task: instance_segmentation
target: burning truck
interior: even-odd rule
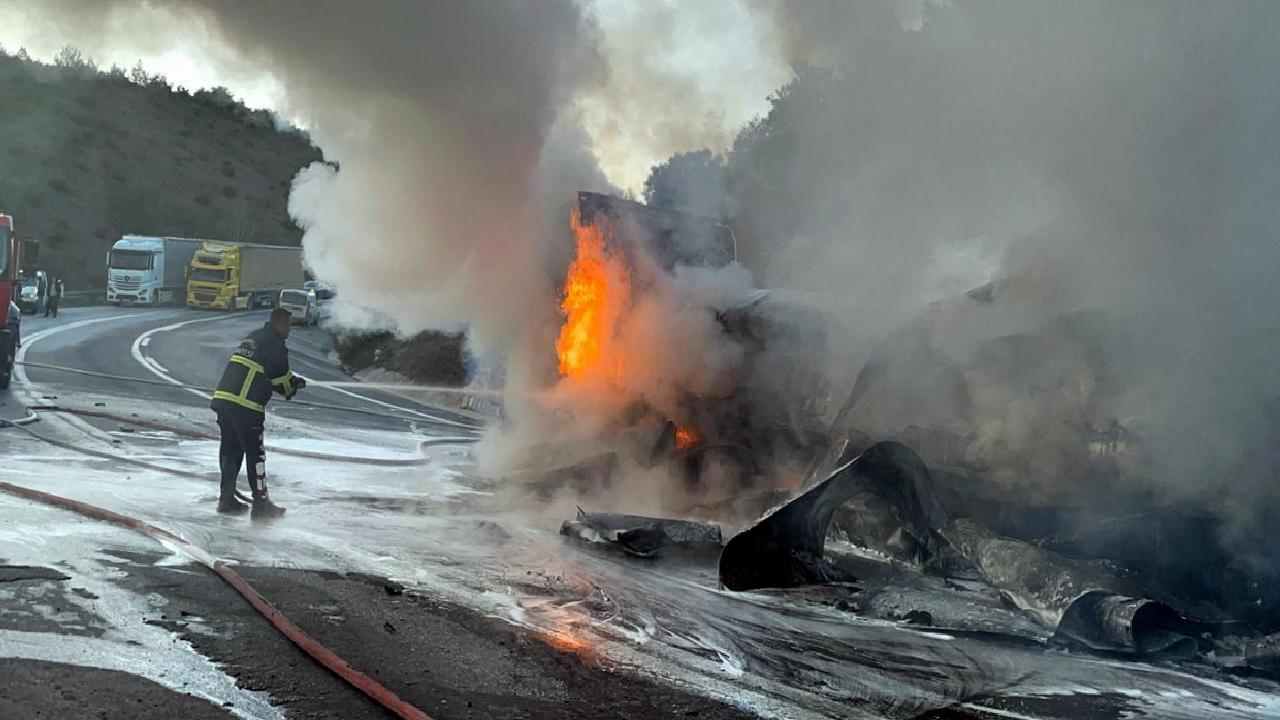
[[[736,264],[736,240],[731,228],[720,220],[650,207],[612,196],[581,191],[570,211],[575,254],[565,274],[561,308],[563,320],[555,346],[558,377],[553,392],[538,396],[537,416],[554,418],[558,435],[523,448],[515,455],[516,474],[536,488],[571,483],[581,495],[606,491],[629,474],[648,476],[650,482],[673,482],[674,495],[709,503],[730,501],[749,489],[768,490],[780,485],[797,485],[808,462],[825,443],[825,386],[811,359],[825,355],[831,319],[816,308],[785,294],[753,288],[749,274]]]
[[[784,294],[756,289],[736,266],[733,233],[724,223],[582,192],[570,213],[576,254],[565,276],[554,391],[537,395],[540,442],[515,451],[509,481],[549,494],[570,490],[575,499],[621,512],[579,512],[562,524],[562,534],[647,558],[691,546],[716,553],[721,584],[729,590],[859,584],[849,605],[862,614],[956,630],[1000,631],[1035,641],[1138,656],[1197,658],[1246,672],[1280,672],[1280,585],[1271,553],[1222,544],[1222,522],[1206,512],[1156,503],[1127,477],[1151,458],[1141,430],[1103,401],[1125,382],[1090,350],[1126,334],[1123,323],[1091,313],[1051,313],[1028,326],[997,323],[957,341],[949,331],[970,332],[1017,303],[1017,282],[982,288],[955,302],[938,304],[881,342],[836,408],[819,363],[839,323]],[[1025,397],[1037,397],[1064,412],[1017,444],[1017,417],[993,425],[988,402],[1013,408]],[[1083,503],[1027,478],[1051,478],[1080,498],[1107,498],[1106,502]],[[742,529],[724,542],[720,527],[711,520]],[[983,397],[987,386],[1003,388],[1006,399]],[[974,616],[975,591],[991,609]]]

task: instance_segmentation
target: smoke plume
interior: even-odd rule
[[[902,382],[864,404],[859,422],[877,431],[959,423],[975,436],[966,452],[987,465],[1017,459],[1017,483],[1046,485],[1069,475],[1064,447],[1077,446],[1114,420],[1138,434],[1151,453],[1135,471],[1166,491],[1244,508],[1273,493],[1275,410],[1280,378],[1268,362],[1279,352],[1280,250],[1271,209],[1280,186],[1280,137],[1272,127],[1280,101],[1280,46],[1272,37],[1280,6],[1264,2],[1011,3],[962,0],[951,3],[777,3],[761,0],[752,5],[775,23],[778,56],[800,68],[799,79],[775,100],[773,112],[742,134],[727,162],[734,215],[765,284],[808,290],[847,322],[862,358],[896,327],[923,322],[915,365],[900,364]],[[1003,279],[986,301],[966,299],[963,291]],[[1045,493],[1086,503],[1086,494],[1058,486]],[[925,382],[925,366],[948,369],[936,383]]]
[[[747,11],[734,3],[677,18],[673,9],[658,6],[634,12],[604,2],[583,6],[567,1],[479,3],[391,2],[370,10],[345,2],[231,3],[175,0],[161,5],[58,2],[25,11],[27,21],[65,34],[62,41],[82,45],[91,55],[122,46],[180,45],[188,30],[233,86],[258,74],[273,78],[280,92],[275,111],[304,125],[327,159],[298,173],[290,194],[290,211],[303,230],[306,263],[339,291],[338,321],[356,325],[381,324],[403,332],[464,327],[479,352],[496,347],[506,352],[508,386],[533,387],[554,379],[560,282],[574,249],[567,222],[577,190],[613,190],[596,164],[602,155],[625,177],[631,154],[653,156],[710,142],[725,146],[733,133],[724,106],[739,96],[718,79],[697,76],[697,67],[722,67],[728,54],[722,16],[750,23]],[[646,287],[615,330],[628,369],[610,389],[564,388],[553,405],[576,422],[547,423],[538,407],[530,418],[514,396],[506,409],[514,431],[506,444],[529,444],[566,434],[588,447],[595,434],[617,427],[628,407],[643,403],[668,419],[678,418],[682,394],[728,395],[739,355],[715,323],[715,308],[751,286],[741,268],[715,274],[634,267]],[[786,71],[774,67],[755,80],[762,96]],[[95,25],[118,29],[109,39],[84,31]],[[673,51],[661,57],[650,52],[655,43]],[[719,37],[711,50],[692,41]],[[633,146],[634,151],[611,154],[601,149]]]
[[[849,386],[859,362],[896,329],[915,322],[925,362],[905,357],[895,391],[868,398],[858,422],[885,434],[907,425],[946,425],[970,438],[964,451],[1013,483],[1053,485],[1071,459],[1066,450],[1116,421],[1141,436],[1151,456],[1135,469],[1166,491],[1246,508],[1271,498],[1274,478],[1280,261],[1272,208],[1279,193],[1280,44],[1273,37],[1280,9],[1276,2],[1000,2],[989,0],[788,3],[760,0],[697,12],[703,23],[678,28],[661,8],[626,12],[607,2],[388,2],[371,11],[343,1],[242,3],[184,0],[155,4],[60,2],[23,5],[23,18],[92,52],[105,44],[155,46],[166,33],[120,20],[161,6],[166,25],[195,37],[228,77],[277,79],[282,116],[301,119],[332,164],[308,168],[295,182],[290,207],[305,229],[305,254],[319,276],[336,283],[346,306],[372,308],[398,330],[468,326],[476,343],[511,348],[513,380],[554,377],[557,283],[573,249],[566,236],[567,203],[578,189],[608,190],[597,157],[618,177],[631,177],[625,144],[643,154],[723,149],[759,78],[796,78],[773,97],[771,111],[743,128],[724,155],[725,206],[757,284],[800,290],[847,325],[851,357],[835,358],[833,380]],[[722,392],[721,374],[740,370],[733,347],[712,331],[710,307],[689,275],[646,302],[630,326],[637,334],[657,326],[667,344],[633,343],[656,354],[628,391],[659,407],[672,406],[673,373],[700,392]],[[985,300],[967,300],[964,291],[999,279]],[[691,352],[677,360],[661,351],[672,346]],[[736,66],[714,62],[732,48]]]
[[[401,331],[466,326],[478,345],[529,345],[556,323],[553,271],[563,261],[568,201],[576,189],[609,189],[586,146],[571,100],[579,88],[590,86],[599,65],[595,24],[571,1],[458,3],[442,2],[383,2],[374,10],[345,2],[212,2],[177,0],[155,7],[121,3],[57,2],[22,8],[26,17],[62,31],[66,42],[80,42],[90,54],[105,45],[152,48],[163,41],[180,48],[184,35],[218,40],[225,77],[247,81],[255,73],[279,80],[279,114],[301,120],[329,162],[306,169],[294,180],[290,211],[305,231],[304,256],[315,274],[337,286],[344,308],[373,308],[385,323]],[[119,28],[110,38],[92,38],[80,33],[86,24]],[[168,32],[156,33],[155,24],[167,25]]]

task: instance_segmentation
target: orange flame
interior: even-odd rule
[[[677,426],[675,433],[676,448],[680,450],[688,450],[699,444],[702,440],[702,436],[695,428],[687,426]]]
[[[567,377],[578,378],[597,376],[616,379],[621,376],[623,358],[613,347],[618,325],[630,302],[630,285],[626,266],[622,258],[607,249],[606,240],[611,228],[605,223],[583,225],[576,205],[571,211],[571,226],[575,237],[576,255],[567,272],[561,309],[565,319],[556,346],[560,375]]]

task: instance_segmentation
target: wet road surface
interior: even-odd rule
[[[8,480],[141,517],[244,567],[245,575],[287,594],[298,587],[296,609],[322,629],[399,598],[375,586],[363,597],[352,589],[318,592],[333,573],[388,578],[422,604],[390,620],[399,643],[404,616],[439,608],[491,621],[543,642],[541,650],[675,693],[660,708],[618,708],[613,717],[679,715],[688,697],[708,697],[701,717],[731,717],[729,708],[769,717],[937,717],[1121,718],[1280,717],[1274,684],[1223,677],[1206,668],[1135,662],[1046,649],[1030,624],[980,588],[958,588],[886,571],[879,585],[768,593],[732,593],[718,588],[713,558],[676,563],[639,560],[574,544],[557,535],[560,521],[573,515],[572,497],[537,504],[478,474],[467,443],[435,445],[426,464],[380,467],[274,454],[268,461],[273,497],[290,510],[284,520],[267,524],[214,515],[215,483],[55,448],[11,429],[0,433]],[[237,685],[223,667],[230,656],[214,641],[236,631],[224,617],[216,629],[193,619],[182,626],[146,623],[186,594],[204,571],[158,551],[148,540],[75,516],[0,495],[0,557],[6,565],[56,568],[69,580],[32,580],[50,600],[0,596],[0,607],[34,607],[25,623],[52,622],[66,632],[0,627],[0,657],[128,672],[176,691],[198,678],[199,696],[226,703],[243,717],[273,717],[319,690],[304,682],[271,681],[246,669],[249,686]],[[212,385],[226,354],[263,315],[208,315],[182,310],[83,309],[25,328],[25,359],[135,377]],[[414,458],[421,439],[454,434],[468,416],[384,393],[319,391],[327,402],[415,417],[418,422],[271,403],[268,442],[364,458]],[[0,416],[19,416],[31,402],[94,407],[207,432],[214,426],[205,399],[187,390],[30,370],[5,398]],[[104,420],[47,415],[32,430],[162,467],[211,475],[216,469],[216,444]],[[323,331],[298,328],[289,342],[296,371],[316,379],[346,379],[329,360]],[[377,662],[391,667],[441,668],[451,649],[433,643],[426,627],[422,637]],[[536,717],[593,695],[591,675],[574,671],[555,680],[569,685],[547,705],[501,706]],[[133,647],[170,649],[164,668],[188,668],[180,681],[134,661]],[[427,708],[440,717],[488,717],[456,695],[452,706]],[[931,627],[893,620],[929,607]],[[490,638],[491,626],[459,621],[474,636]],[[367,631],[335,639],[351,648],[369,640]],[[509,695],[523,687],[515,669]]]

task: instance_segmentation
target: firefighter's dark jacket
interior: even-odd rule
[[[296,393],[295,379],[289,367],[288,354],[284,339],[277,330],[268,323],[246,337],[230,357],[213,397],[211,407],[215,410],[241,407],[262,414],[273,392],[283,394],[287,400]]]

